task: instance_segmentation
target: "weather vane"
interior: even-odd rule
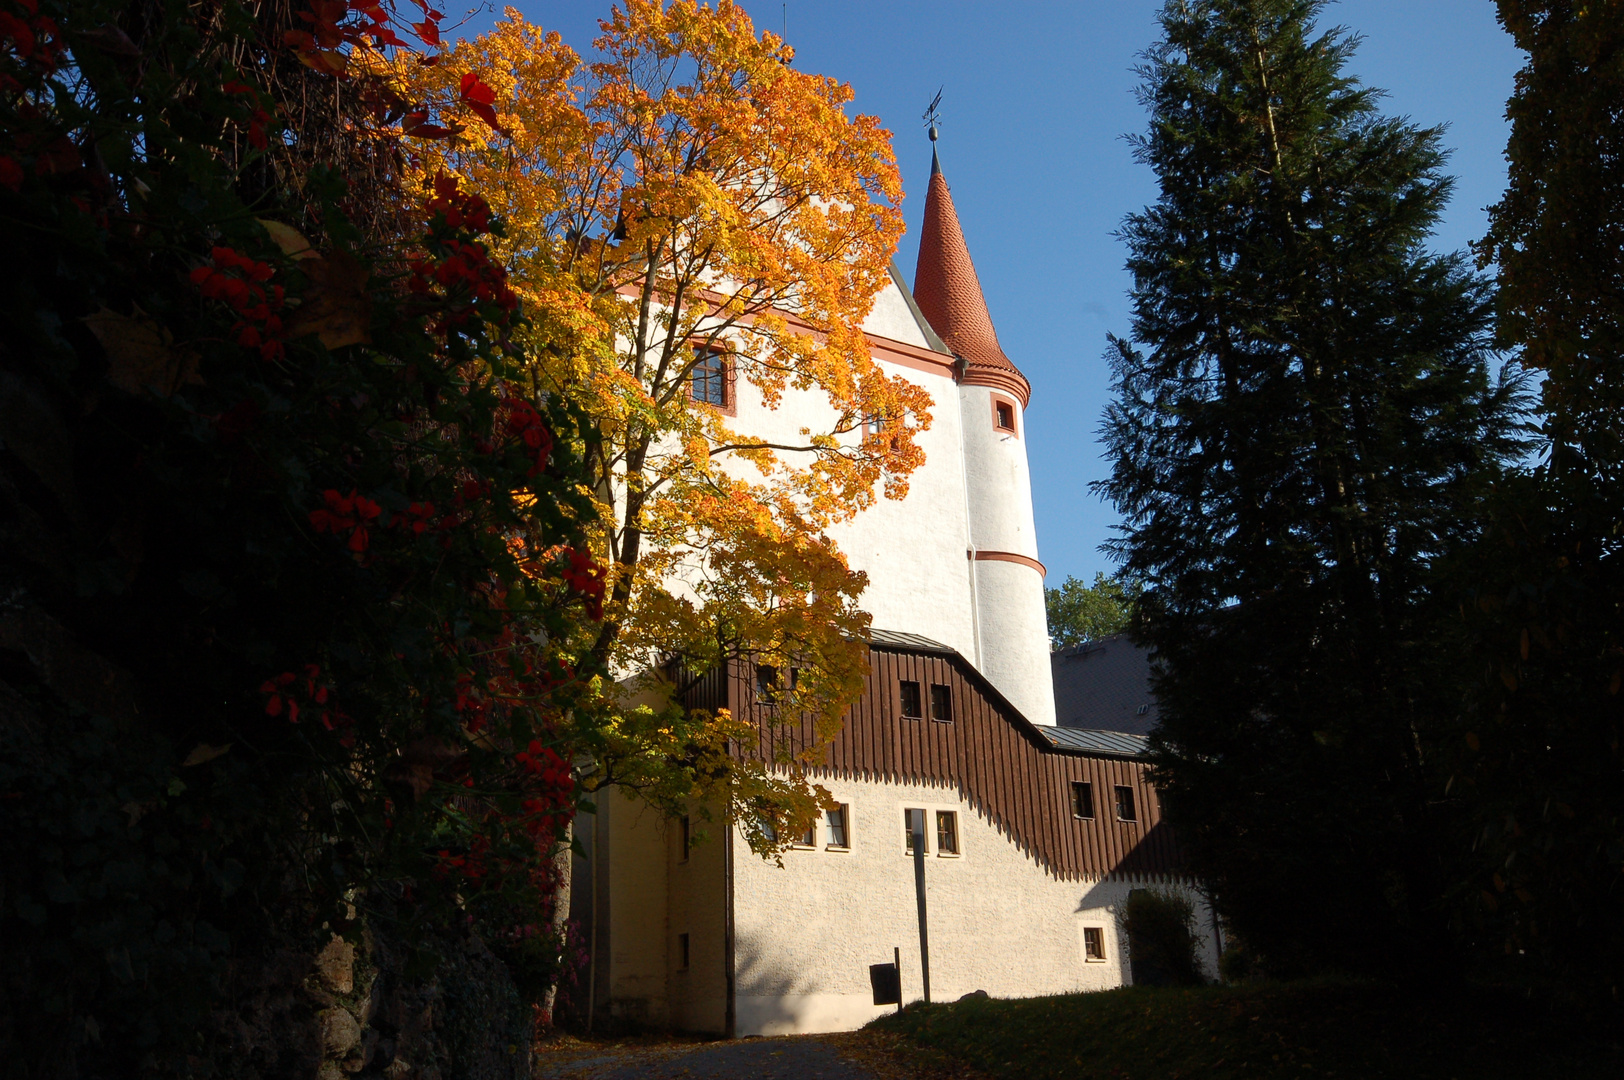
[[[933,144],[939,138],[939,106],[944,88],[939,88],[937,93],[927,107],[922,118],[927,124],[929,138]]]

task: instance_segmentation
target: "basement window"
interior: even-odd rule
[[[923,719],[922,705],[921,687],[919,682],[903,680],[900,684],[901,716],[908,719]]]
[[[1092,786],[1091,782],[1072,782],[1072,806],[1073,816],[1078,819],[1092,820],[1095,816]]]
[[[1115,786],[1115,793],[1117,816],[1120,821],[1129,822],[1137,821],[1133,787],[1125,786]]]
[[[931,684],[931,716],[933,720],[945,723],[952,723],[952,709],[951,690],[949,686],[940,684]]]
[[[828,846],[835,849],[848,849],[850,845],[848,825],[848,804],[840,804],[827,813],[826,820],[827,824]]]
[[[1103,927],[1084,927],[1082,931],[1085,962],[1102,962],[1106,959],[1103,940]]]
[[[936,816],[937,838],[937,855],[959,855],[959,840],[956,811],[937,811]]]

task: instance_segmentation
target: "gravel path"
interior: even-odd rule
[[[834,1046],[815,1037],[788,1037],[711,1043],[632,1048],[565,1061],[538,1060],[537,1077],[546,1080],[877,1080],[875,1073],[849,1060]]]

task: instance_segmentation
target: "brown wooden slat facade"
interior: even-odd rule
[[[873,643],[864,696],[846,713],[844,728],[811,771],[845,778],[932,783],[954,788],[1051,874],[1063,879],[1119,877],[1154,880],[1182,879],[1177,848],[1142,762],[1055,747],[1023,717],[969,663],[955,653],[928,653]],[[740,752],[767,761],[810,744],[810,722],[783,722],[773,707],[757,703],[751,666],[738,662],[703,679],[687,697],[692,707],[728,707],[736,716],[754,721],[761,743]],[[900,684],[904,679],[920,683],[924,719],[901,718]],[[930,720],[930,686],[948,685],[954,710],[951,722]],[[1094,818],[1082,821],[1072,814],[1072,782],[1093,784]],[[1115,790],[1118,785],[1133,789],[1138,821],[1117,820]]]

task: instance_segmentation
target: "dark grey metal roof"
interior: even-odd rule
[[[1145,737],[1117,732],[1064,727],[1039,726],[1039,730],[1058,748],[1133,758],[1142,757],[1146,751],[1147,741]]]
[[[1118,635],[1051,654],[1051,671],[1053,679],[1057,723],[1063,727],[1144,736],[1157,722],[1157,706],[1149,686],[1150,667],[1149,652],[1134,645],[1126,635]]]
[[[919,635],[908,633],[870,628],[867,639],[874,645],[935,653],[957,655],[956,651],[950,647]]]

